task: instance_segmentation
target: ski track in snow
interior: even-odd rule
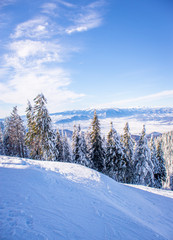
[[[24,240],[28,239],[37,240],[44,240],[48,239],[53,240],[116,240],[173,240],[173,215],[172,211],[173,203],[173,192],[164,190],[149,188],[142,186],[135,186],[118,183],[108,177],[93,170],[76,164],[41,161],[1,156],[0,158],[0,240]]]

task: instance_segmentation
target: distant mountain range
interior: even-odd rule
[[[109,108],[105,109],[96,109],[97,114],[99,119],[101,123],[101,128],[103,133],[106,134],[106,133],[110,127],[110,122],[112,121],[116,130],[122,134],[125,123],[129,122],[130,127],[132,135],[139,135],[142,129],[143,124],[145,123],[148,135],[155,132],[155,135],[173,130],[173,108],[129,108],[125,109],[113,108]],[[94,114],[95,109],[89,109],[87,110],[77,110],[60,112],[51,114],[52,119],[55,126],[61,129],[67,129],[71,131],[73,130],[73,124],[80,124],[83,130],[86,131],[90,124]]]
[[[139,136],[142,129],[143,124],[146,124],[147,134],[155,132],[154,135],[158,135],[161,133],[165,133],[173,130],[173,108],[129,108],[125,109],[113,108],[107,108],[105,109],[96,109],[97,114],[101,124],[101,130],[104,135],[109,131],[111,121],[113,122],[114,126],[118,133],[122,134],[125,123],[129,121],[130,130],[136,139],[135,135]],[[59,112],[50,114],[53,122],[54,127],[63,130],[67,131],[68,136],[71,136],[73,129],[74,124],[80,124],[83,131],[87,130],[90,124],[94,114],[95,109],[90,109],[86,110],[78,110]],[[22,118],[26,124],[26,118],[24,115]],[[0,125],[2,123],[4,119],[0,119]]]
[[[173,124],[173,108],[131,108],[123,109],[115,108],[111,108],[109,109],[96,109],[99,119],[115,118],[119,118],[130,117],[135,118],[141,121],[159,121],[168,123]],[[51,115],[55,120],[56,118],[56,124],[60,123],[60,124],[64,123],[68,123],[76,121],[80,121],[89,120],[93,118],[94,113],[95,109],[92,109],[88,110],[77,110],[61,112],[51,114]]]

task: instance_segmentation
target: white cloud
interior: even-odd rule
[[[27,39],[25,40],[13,41],[9,46],[10,51],[5,57],[4,69],[11,68],[12,70],[11,75],[8,81],[0,84],[0,100],[6,103],[22,104],[24,106],[28,99],[33,99],[38,93],[43,92],[50,103],[51,111],[55,111],[56,107],[61,106],[66,102],[70,103],[79,99],[85,95],[73,92],[69,88],[71,81],[68,72],[59,67],[57,64],[63,60],[64,54],[63,48],[60,44],[49,41],[35,41]],[[0,74],[4,75],[7,73],[3,70]],[[56,65],[56,66],[52,66],[53,61]]]
[[[136,98],[128,99],[120,101],[118,102],[121,103],[129,103],[143,101],[152,101],[156,99],[159,99],[165,97],[173,97],[173,90],[166,90],[168,91],[163,91],[158,93],[149,95]]]
[[[144,103],[148,102],[151,106],[154,100],[161,100],[165,98],[173,98],[173,90],[167,90],[165,91],[159,92],[154,94],[146,95],[148,96],[143,96],[135,98],[125,99],[117,101],[111,102],[112,103],[103,104],[98,106],[99,108],[110,107],[126,107],[133,106],[135,107],[141,105],[141,106],[145,104]]]
[[[74,24],[71,26],[66,28],[66,33],[70,34],[75,32],[79,32],[86,31],[90,29],[92,29],[100,26],[102,22],[102,18],[101,13],[96,7],[96,6],[89,5],[84,8],[83,6],[81,13],[76,16],[75,16],[74,20]]]
[[[63,52],[63,48],[60,44],[48,41],[35,41],[27,39],[28,40],[24,40],[14,41],[9,44],[10,53],[5,55],[6,65],[6,66],[10,66],[18,69],[19,68],[30,67],[34,67],[38,66],[43,63],[54,62],[62,62],[63,60],[63,56],[65,53]]]
[[[82,5],[78,4],[75,5],[65,1],[57,0],[57,4],[53,3],[46,3],[41,6],[41,13],[43,13],[38,17],[34,18],[22,23],[18,24],[15,30],[15,33],[10,36],[15,39],[20,38],[32,38],[30,39],[50,38],[54,35],[66,33],[71,34],[75,32],[81,32],[89,30],[100,26],[102,22],[102,12],[100,9],[104,3],[102,0],[94,2],[88,5]],[[58,25],[58,21],[53,21],[52,16],[58,17],[64,20],[65,18],[65,25],[59,24]],[[59,7],[58,4],[64,5],[65,9],[63,7]],[[42,14],[47,14],[49,15],[44,15]]]
[[[58,67],[58,63],[63,61],[64,56],[70,51],[73,51],[73,48],[64,50],[63,46],[53,41],[36,41],[27,39],[25,40],[20,40],[11,42],[8,46],[10,51],[4,57],[4,69],[11,69],[11,73],[8,77],[6,82],[0,83],[0,100],[6,103],[20,105],[19,110],[24,114],[25,107],[28,99],[32,100],[38,93],[43,92],[48,100],[49,104],[49,111],[53,112],[57,109],[68,103],[68,105],[72,102],[76,101],[82,98],[84,95],[70,90],[71,79],[68,72],[62,68]],[[4,76],[6,75],[6,71],[2,70],[0,74]]]
[[[78,94],[68,89],[71,82],[69,75],[63,69],[59,68],[53,69],[48,69],[43,67],[37,71],[36,69],[31,71],[30,69],[24,71],[20,71],[14,75],[12,79],[6,83],[0,83],[0,100],[6,103],[21,104],[25,106],[28,99],[32,100],[38,93],[43,92],[48,100],[49,104],[51,107],[50,111],[55,111],[56,107],[58,108],[61,105],[67,102],[74,101],[84,96],[83,94]]]
[[[51,29],[50,29],[51,27],[48,21],[48,18],[41,16],[27,21],[17,25],[16,29],[14,34],[11,35],[12,38],[34,38],[34,39],[42,37],[49,37],[49,36]]]
[[[4,7],[14,3],[15,2],[17,1],[15,0],[1,0],[0,3],[0,9]]]
[[[76,21],[74,22],[76,22],[74,26],[69,27],[66,29],[66,33],[70,34],[75,32],[79,32],[86,31],[90,29],[95,28],[101,25],[102,20],[100,15],[98,13],[94,12],[92,12],[85,14],[81,14],[78,20],[77,18]]]
[[[72,8],[76,7],[77,6],[73,4],[66,1],[60,0],[56,0],[56,2],[61,4],[65,6],[65,7]]]
[[[54,3],[46,3],[41,6],[42,12],[43,13],[50,14],[51,15],[55,15],[56,17],[57,13],[55,13],[56,8],[57,10],[57,5]]]
[[[79,48],[74,47],[74,44],[68,42],[68,46],[61,40],[62,34],[71,34],[75,32],[82,32],[99,26],[102,22],[102,17],[99,9],[102,1],[93,2],[92,4],[83,6],[85,5],[83,3],[73,4],[67,1],[61,0],[53,0],[55,1],[45,3],[40,6],[40,13],[36,16],[23,22],[18,24],[10,35],[9,42],[5,45],[8,50],[1,58],[1,67],[6,70],[0,71],[0,73],[6,81],[0,83],[0,100],[5,103],[21,105],[21,108],[24,112],[24,106],[26,106],[27,99],[32,100],[38,93],[43,92],[48,100],[51,112],[56,111],[66,105],[70,108],[70,104],[82,98],[85,94],[73,92],[70,88],[71,80],[68,72],[58,65],[67,60],[69,55],[74,52],[79,51]],[[4,0],[6,5],[12,3],[14,0]]]

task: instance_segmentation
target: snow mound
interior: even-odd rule
[[[106,176],[95,171],[79,165],[67,163],[39,161],[1,156],[0,157],[0,239],[21,240],[31,239],[36,240],[44,240],[48,239],[53,240],[116,240],[122,239],[125,240],[149,240],[161,240],[172,239],[173,233],[173,214],[172,210],[173,202],[173,194],[169,193],[167,197],[158,195],[159,194],[166,195],[165,191],[160,190],[158,194],[139,189],[126,185],[118,183]]]

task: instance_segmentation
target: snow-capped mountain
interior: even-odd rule
[[[134,117],[139,119],[140,120],[152,120],[171,121],[173,124],[173,108],[132,108],[122,109],[114,108],[116,109],[111,108],[113,109],[96,109],[98,115],[100,119],[111,118],[130,117]],[[78,110],[68,111],[51,114],[51,116],[57,116],[61,118],[59,120],[58,118],[56,123],[65,123],[73,121],[86,120],[92,119],[95,109],[91,109],[89,110]]]
[[[148,134],[155,132],[156,135],[159,135],[159,133],[165,133],[173,130],[173,108],[129,108],[125,109],[112,108],[108,109],[96,109],[97,113],[99,119],[101,124],[101,128],[103,135],[107,134],[110,128],[110,122],[113,122],[115,128],[121,135],[126,122],[129,122],[131,133],[134,135],[139,135],[141,132],[144,123],[146,125],[146,129]],[[95,109],[89,109],[87,110],[78,110],[59,112],[50,114],[55,128],[59,128],[61,130],[66,130],[70,138],[72,133],[74,124],[80,124],[83,131],[87,131],[93,117]],[[22,118],[26,124],[26,118],[24,115]],[[4,120],[5,119],[0,119],[0,126]],[[3,126],[0,127],[3,129]]]
[[[103,133],[107,132],[110,126],[110,122],[113,122],[118,132],[122,133],[125,123],[129,122],[132,134],[140,134],[143,124],[146,124],[147,131],[148,133],[157,132],[162,133],[167,132],[173,129],[173,108],[138,108],[120,109],[111,109],[100,109],[96,110],[99,118],[101,122],[101,126]],[[81,126],[84,131],[87,130],[93,116],[95,109],[90,109],[88,110],[80,110],[68,111],[51,114],[52,119],[54,124],[59,128],[64,129],[73,130],[73,124],[81,124]]]
[[[139,186],[130,186],[119,183],[100,173],[82,166],[75,164],[56,162],[40,161],[0,156],[0,180],[1,184],[0,191],[0,239],[24,240],[28,239],[37,240],[44,240],[48,239],[55,240],[75,240],[79,239],[88,240],[118,240],[122,239],[131,240],[139,239],[144,240],[171,240],[173,235],[173,212],[171,211],[173,203],[173,192],[164,190],[155,189]],[[144,190],[139,189],[140,187]]]

